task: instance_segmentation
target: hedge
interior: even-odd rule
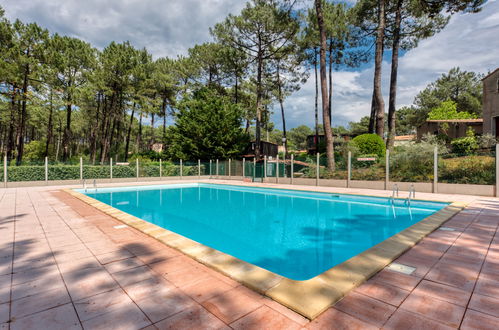
[[[8,182],[33,181],[41,181],[45,180],[45,166],[41,165],[25,165],[21,166],[8,166]],[[80,165],[49,165],[48,170],[48,180],[80,180]],[[83,179],[105,179],[110,177],[110,170],[109,166],[105,166],[83,165]],[[136,167],[131,165],[119,165],[113,167],[113,178],[132,178],[136,177]],[[151,165],[139,166],[139,177],[160,177],[159,165]],[[180,165],[163,164],[162,176],[180,176]],[[197,166],[183,166],[183,175],[197,175],[198,171]],[[3,181],[3,167],[0,176],[0,181]]]

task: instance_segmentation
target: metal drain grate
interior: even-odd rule
[[[455,230],[454,228],[446,227],[440,227],[439,230],[448,231],[455,231]]]
[[[117,225],[112,228],[118,229],[121,229],[129,227],[126,225]]]
[[[389,270],[401,273],[408,275],[411,275],[416,269],[417,268],[409,266],[402,264],[396,263],[392,263],[385,268],[389,269]]]

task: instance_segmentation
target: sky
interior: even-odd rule
[[[2,0],[0,5],[4,8],[6,17],[13,21],[18,18],[24,22],[35,22],[52,32],[80,38],[101,49],[112,41],[122,42],[128,40],[137,48],[146,47],[155,57],[185,55],[190,46],[212,40],[208,29],[221,21],[230,13],[237,14],[244,6],[246,0],[30,0]],[[428,84],[454,67],[486,74],[499,66],[499,0],[489,0],[479,14],[455,14],[445,29],[431,38],[421,41],[417,48],[404,53],[399,62],[399,85],[397,102],[398,107],[412,104],[416,94]],[[333,126],[346,125],[351,121],[356,121],[370,113],[373,78],[373,62],[354,70],[333,72]],[[312,74],[310,79],[284,102],[288,129],[302,124],[313,126],[315,86]],[[390,62],[383,62],[383,80],[384,102],[388,104],[388,94]],[[277,128],[281,128],[280,113],[276,110],[272,118]]]

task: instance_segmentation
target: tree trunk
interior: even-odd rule
[[[402,0],[398,0],[396,8],[395,25],[393,33],[392,60],[391,66],[390,87],[389,97],[388,120],[388,135],[386,143],[387,148],[393,147],[395,135],[396,135],[395,129],[396,127],[396,99],[397,85],[398,63],[400,40],[401,12]]]
[[[318,76],[317,63],[318,65],[317,58],[317,49],[318,48],[314,47],[314,62],[315,82],[315,151],[318,152],[319,150],[319,128],[318,109]]]
[[[127,133],[127,137],[126,140],[124,161],[127,162],[128,158],[129,144],[130,141],[132,128],[136,104],[134,102],[133,106],[132,111],[130,118],[130,121]]]
[[[68,157],[70,149],[71,138],[71,122],[72,106],[71,101],[72,103],[72,98],[70,93],[68,91],[67,100],[67,105],[66,126],[64,131],[63,142],[63,161],[66,161]],[[69,82],[68,87],[69,89],[71,86],[71,82]]]
[[[329,41],[329,92],[329,104],[328,102],[329,107],[328,107],[330,123],[331,125],[332,119],[332,99],[333,87],[332,80],[333,60],[333,38],[330,38]]]
[[[327,46],[326,34],[322,9],[322,0],[315,0],[315,4],[321,41],[320,52],[320,68],[321,90],[322,101],[323,121],[326,144],[327,164],[329,171],[334,171],[335,169],[334,153],[333,138],[329,113],[329,102],[327,86],[326,50]]]
[[[286,126],[285,113],[283,104],[282,85],[280,77],[280,63],[278,60],[277,65],[277,77],[278,91],[278,95],[281,111],[283,130],[283,134],[284,154],[284,159],[287,159],[287,150],[288,152],[287,143],[287,137]]]
[[[47,136],[45,148],[44,156],[48,158],[49,152],[49,147],[52,139],[53,129],[53,91],[51,87],[50,92],[50,99],[49,114],[47,130]]]
[[[262,113],[261,109],[262,105],[262,98],[263,94],[262,87],[262,82],[263,60],[263,54],[261,49],[261,45],[262,41],[259,39],[259,48],[257,58],[257,90],[256,111],[255,144],[255,157],[258,161],[261,157],[261,152],[260,148],[261,138],[261,119]]]
[[[139,124],[138,133],[136,139],[136,150],[137,154],[139,152],[141,148],[142,138],[142,119],[143,115],[142,111],[140,111],[139,120]]]
[[[26,123],[27,111],[26,107],[27,105],[28,82],[28,78],[30,71],[29,65],[26,65],[25,70],[22,91],[21,113],[20,126],[18,136],[18,146],[16,163],[18,166],[21,165],[23,156],[24,148],[24,135]]]
[[[375,131],[379,136],[383,138],[384,132],[384,102],[381,87],[382,62],[383,58],[386,18],[385,15],[385,0],[378,0],[378,24],[376,38],[375,63],[372,109],[371,114],[375,114]]]
[[[167,114],[166,109],[167,101],[166,103],[166,98],[167,97],[163,98],[162,109],[163,120],[162,131],[162,136],[163,148],[166,144],[166,122]]]
[[[10,119],[8,135],[7,150],[6,154],[8,162],[12,161],[13,152],[15,148],[15,143],[14,136],[15,126],[16,98],[17,90],[15,86],[12,86],[11,108]]]

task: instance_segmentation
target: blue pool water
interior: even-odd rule
[[[100,189],[96,192],[89,190],[87,195],[123,211],[213,248],[286,277],[296,280],[307,280],[379,243],[446,206],[446,203],[412,201],[409,209],[402,200],[396,200],[394,206],[388,198],[297,191],[291,190],[196,183],[169,185]]]

